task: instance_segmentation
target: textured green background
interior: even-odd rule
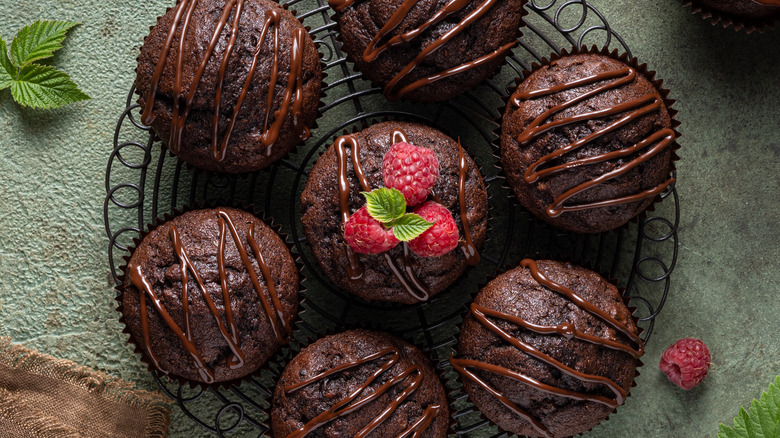
[[[676,99],[683,132],[678,189],[681,203],[680,258],[665,311],[660,315],[638,384],[624,408],[587,436],[633,436],[713,437],[720,421],[730,422],[738,409],[760,393],[780,371],[780,337],[776,330],[780,319],[778,218],[780,213],[780,48],[778,31],[749,35],[711,26],[673,0],[592,0],[641,59],[660,73]],[[16,342],[138,382],[141,387],[153,389],[154,384],[128,346],[115,314],[106,254],[107,244],[103,223],[104,175],[114,127],[132,79],[139,43],[169,1],[67,0],[0,0],[0,33],[8,41],[19,28],[39,18],[81,21],[55,60],[94,99],[51,112],[22,109],[12,102],[9,91],[0,92],[0,335],[11,335]],[[715,362],[705,383],[688,393],[670,385],[656,367],[663,348],[679,337],[698,336],[709,344]],[[172,436],[195,436],[199,431],[180,415],[173,415]]]

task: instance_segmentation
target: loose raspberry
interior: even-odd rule
[[[685,338],[679,340],[674,344],[667,348],[663,354],[660,362],[659,367],[668,377],[672,382],[684,389],[688,390],[697,385],[706,377],[710,363],[711,356],[707,347],[702,341],[694,338]]]
[[[414,206],[424,201],[427,197],[439,176],[439,163],[433,151],[429,149],[415,146],[404,142],[393,144],[384,157],[383,162],[383,174],[385,186],[389,188],[394,188],[402,192],[408,206]]]
[[[459,233],[456,223],[448,209],[441,205],[433,201],[428,201],[414,209],[414,212],[427,221],[435,224],[419,236],[408,243],[410,249],[419,256],[426,257],[434,257],[443,255],[454,249],[458,245]]]
[[[378,221],[371,217],[365,205],[351,215],[345,224],[345,230],[344,235],[347,242],[355,252],[365,254],[377,254],[391,249],[396,246],[399,242],[395,237],[391,229],[387,229]]]

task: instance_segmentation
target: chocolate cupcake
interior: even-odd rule
[[[423,102],[438,102],[450,99],[474,87],[487,78],[500,66],[521,35],[523,0],[470,0],[453,2],[448,0],[329,0],[330,6],[335,9],[343,46],[349,58],[363,74],[375,84],[384,88],[385,97],[392,100],[400,98]]]
[[[762,31],[767,27],[774,27],[775,22],[780,18],[780,0],[684,0],[683,5],[692,5],[692,12],[701,14],[702,18],[711,20],[712,24],[722,23],[723,27],[734,25],[735,30],[746,29],[748,34],[756,30]]]
[[[201,169],[229,173],[239,173],[261,169],[280,159],[308,136],[318,114],[322,75],[319,54],[309,34],[293,14],[270,0],[180,0],[177,6],[167,11],[151,29],[142,46],[137,68],[136,87],[143,110],[141,122],[152,127],[166,147],[184,161]]]
[[[463,273],[469,264],[476,264],[479,260],[478,251],[485,241],[487,229],[488,197],[484,182],[476,165],[459,143],[437,130],[420,124],[394,121],[376,124],[356,133],[340,137],[323,154],[310,172],[308,181],[301,198],[303,209],[302,221],[307,240],[315,257],[326,275],[339,287],[367,300],[410,304],[423,301],[447,288]],[[392,145],[400,142],[407,142],[433,151],[439,162],[439,175],[429,197],[448,209],[456,223],[460,238],[458,248],[438,257],[421,257],[411,251],[405,242],[388,251],[378,254],[358,254],[347,244],[344,234],[344,224],[347,218],[367,203],[362,193],[383,186],[383,158]]]
[[[272,434],[275,438],[354,436],[435,438],[447,436],[449,417],[446,393],[436,374],[420,350],[404,341],[383,333],[364,330],[353,330],[322,338],[305,348],[292,359],[281,375],[275,389],[271,414]]]
[[[568,437],[591,429],[623,403],[635,378],[644,347],[636,325],[617,288],[592,271],[561,262],[523,260],[518,267],[498,276],[478,293],[463,324],[455,358],[450,361],[459,373],[470,400],[491,421],[506,431],[532,437]]]
[[[539,218],[559,228],[580,233],[596,233],[618,228],[647,209],[674,181],[671,175],[677,147],[674,114],[661,81],[654,81],[654,72],[649,72],[634,59],[596,51],[595,46],[591,51],[555,56],[527,73],[509,99],[503,119],[500,141],[501,163],[508,182],[522,205]]]
[[[231,207],[190,211],[167,220],[149,231],[133,252],[124,271],[118,297],[125,329],[146,363],[158,371],[182,382],[186,381],[204,384],[226,384],[248,376],[262,366],[280,346],[287,343],[291,332],[291,325],[297,313],[299,278],[298,269],[287,245],[274,230],[252,214]]]

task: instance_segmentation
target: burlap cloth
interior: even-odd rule
[[[133,384],[81,366],[71,361],[53,358],[11,343],[10,338],[0,337],[0,438],[137,438],[146,437],[163,438],[167,436],[169,420],[169,409],[165,398],[157,394],[135,389]]]

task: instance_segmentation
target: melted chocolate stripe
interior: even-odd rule
[[[418,0],[406,0],[391,16],[388,21],[380,30],[368,45],[363,54],[363,59],[367,62],[372,62],[387,49],[404,43],[410,41],[419,36],[430,27],[439,23],[451,15],[460,11],[469,4],[472,0],[453,0],[444,7],[435,13],[420,26],[403,34],[392,37],[384,44],[378,46],[376,45],[391,32],[398,27],[411,10],[418,2]]]
[[[401,383],[411,377],[409,384],[391,402],[381,413],[356,434],[354,438],[364,438],[394,413],[404,400],[417,390],[422,383],[423,377],[423,369],[419,366],[413,365],[389,379],[367,396],[355,402],[361,394],[367,390],[374,381],[397,364],[400,358],[400,352],[392,347],[388,347],[376,353],[371,354],[361,359],[343,364],[298,383],[284,388],[285,393],[290,394],[312,384],[338,373],[390,356],[386,361],[382,362],[377,370],[360,386],[343,399],[336,402],[332,407],[313,418],[303,426],[291,434],[286,438],[301,438],[332,421],[357,410],[384,394],[392,387]],[[441,405],[432,405],[425,409],[424,415],[402,433],[401,437],[409,436],[412,432],[414,437],[427,428],[441,409]]]
[[[638,143],[620,150],[585,158],[539,170],[539,168],[643,116],[659,110],[663,104],[655,95],[649,94],[633,100],[602,109],[571,116],[545,123],[547,119],[560,112],[601,93],[636,81],[637,73],[634,68],[626,67],[621,69],[604,72],[562,84],[546,88],[518,93],[512,100],[513,105],[520,106],[524,100],[541,97],[607,80],[615,79],[553,107],[536,117],[520,134],[517,139],[521,146],[526,145],[539,136],[555,128],[575,123],[619,114],[627,111],[631,111],[616,121],[539,159],[527,168],[522,177],[527,184],[535,183],[542,178],[576,167],[604,162],[609,160],[626,157],[642,149],[655,145],[626,164],[622,165],[616,169],[579,185],[556,197],[546,210],[547,216],[556,217],[567,211],[578,211],[638,201],[659,194],[675,181],[673,177],[657,186],[635,194],[596,202],[574,205],[563,205],[567,200],[597,185],[617,177],[648,160],[670,146],[674,142],[675,134],[672,129],[661,129]]]
[[[616,382],[601,376],[586,374],[569,367],[518,338],[513,337],[487,318],[481,307],[472,304],[471,311],[472,315],[486,328],[526,354],[557,369],[563,373],[581,381],[606,385],[615,394],[615,399],[611,399],[598,395],[593,395],[571,391],[546,385],[527,377],[522,378],[523,382],[532,386],[539,390],[549,393],[579,400],[597,402],[613,408],[623,403],[627,394]],[[504,314],[497,312],[499,318],[509,320],[509,318],[503,318]]]
[[[179,262],[182,285],[182,302],[185,325],[185,333],[188,340],[192,342],[192,337],[190,321],[191,314],[189,310],[189,273],[192,272],[194,278],[204,300],[217,325],[219,331],[231,350],[232,356],[228,358],[229,367],[232,369],[243,366],[244,360],[244,356],[237,339],[237,331],[232,319],[232,308],[228,320],[230,327],[230,333],[226,328],[221,319],[218,311],[205,286],[205,283],[192,262],[183,245],[176,227],[171,225],[171,238],[173,242],[175,251]],[[224,308],[230,307],[228,300]],[[222,245],[222,239],[220,239],[220,245]]]
[[[349,146],[351,150],[350,157],[352,161],[354,171],[363,191],[370,192],[371,188],[360,163],[359,153],[361,148],[358,141],[353,135],[343,135],[336,140],[335,145],[338,161],[339,200],[343,226],[350,216],[349,201],[350,187],[348,174],[346,146]],[[403,243],[404,251],[402,267],[386,251],[383,255],[390,269],[403,289],[418,301],[426,301],[430,295],[430,291],[414,273],[412,260],[407,244]],[[347,274],[349,280],[354,281],[360,279],[364,272],[364,268],[350,246],[345,244],[345,252],[348,259]],[[406,141],[407,135],[399,130],[395,130],[392,135],[393,141],[397,140]]]
[[[630,339],[637,347],[637,355],[634,357],[641,357],[644,353],[644,343],[640,337],[632,332],[625,326],[602,310],[582,298],[570,289],[551,280],[539,271],[538,267],[535,261],[530,259],[523,259],[520,264],[523,268],[527,268],[532,276],[538,283],[570,300],[579,307],[601,320]]]
[[[484,15],[496,4],[498,0],[487,0],[471,12],[459,23],[436,40],[422,50],[420,54],[406,66],[389,82],[385,88],[385,94],[388,99],[397,99],[412,89],[406,89],[414,85],[413,89],[432,83],[454,73],[447,74],[446,76],[438,75],[427,77],[405,87],[399,91],[395,90],[396,86],[421,64],[428,57]],[[464,70],[472,68],[477,65],[474,60],[459,67]],[[407,0],[401,7],[403,8],[407,3],[416,2],[418,0]],[[486,56],[493,58],[496,56],[496,51]],[[454,0],[444,8],[447,8],[457,1]]]
[[[213,156],[217,161],[221,161],[225,159],[227,147],[231,135],[233,131],[238,118],[238,115],[243,105],[243,102],[247,95],[256,71],[258,58],[260,54],[268,32],[272,23],[278,28],[281,16],[278,10],[271,9],[266,12],[265,20],[257,44],[253,53],[253,58],[251,63],[242,89],[228,125],[225,135],[218,149],[215,147],[216,143],[213,143]],[[276,83],[276,70],[277,62],[273,62],[270,83]],[[267,118],[264,127],[264,132],[267,128]],[[267,108],[270,108],[272,102],[268,102]],[[216,142],[217,137],[215,133],[214,140]],[[269,98],[273,97],[269,91]]]
[[[478,264],[480,260],[480,255],[472,240],[470,231],[465,199],[466,181],[466,177],[468,173],[468,169],[465,154],[459,140],[458,141],[458,149],[459,159],[458,164],[459,168],[458,191],[459,206],[461,221],[464,232],[464,241],[459,242],[459,246],[462,250],[468,264],[473,266]]]
[[[266,156],[271,156],[273,147],[279,136],[284,117],[291,105],[293,129],[302,141],[310,137],[310,132],[301,119],[302,115],[303,71],[302,72],[305,30],[296,29],[291,48],[290,70],[284,95],[279,109],[273,113],[274,122],[269,126],[279,66],[279,31],[281,15],[279,10],[271,9],[266,12],[266,17],[243,88],[231,116],[223,140],[219,139],[219,126],[224,80],[239,31],[239,25],[245,0],[228,0],[212,33],[206,52],[197,69],[182,109],[181,102],[185,41],[189,30],[190,20],[199,0],[181,0],[176,10],[173,21],[160,54],[146,99],[141,119],[145,125],[151,125],[154,120],[153,109],[158,88],[176,32],[184,14],[179,40],[178,55],[176,60],[173,95],[173,114],[168,146],[174,154],[181,150],[183,131],[202,77],[232,12],[233,18],[227,47],[222,57],[218,74],[212,126],[212,157],[217,161],[223,161],[226,157],[227,147],[256,70],[257,60],[272,22],[274,26],[274,51],[266,112],[260,144],[266,147]]]
[[[480,66],[506,54],[517,42],[513,41],[479,58],[445,70],[439,73],[422,78],[397,89],[403,80],[432,54],[483,16],[496,4],[499,0],[487,0],[469,13],[458,23],[426,47],[385,86],[385,96],[389,99],[397,99],[417,89],[440,80]],[[372,62],[382,53],[390,48],[410,41],[418,37],[431,27],[445,20],[452,15],[462,11],[472,0],[451,0],[441,9],[436,12],[420,26],[402,34],[394,36],[381,45],[379,43],[398,27],[414,7],[418,4],[419,0],[405,0],[392,15],[368,45],[363,53],[362,57],[365,62]],[[356,0],[329,0],[328,4],[339,13],[356,2]]]
[[[222,153],[219,152],[219,133],[220,107],[224,82],[224,77],[226,73],[229,60],[234,48],[236,39],[238,35],[239,22],[243,8],[244,0],[238,0],[231,29],[230,36],[227,47],[223,55],[218,75],[214,107],[214,113],[212,127],[212,155],[217,159],[221,158],[224,159],[224,147]],[[231,128],[235,120],[231,118],[230,122]]]
[[[275,312],[271,309],[269,304],[262,292],[262,287],[249,259],[248,253],[232,221],[227,212],[220,210],[219,215],[227,224],[237,248],[243,264],[246,268],[255,289],[271,324],[273,330],[279,342],[284,342],[289,336],[292,330],[283,316],[281,304],[272,279],[270,277],[270,273],[260,253],[258,245],[254,237],[253,225],[248,234],[248,239],[252,248],[256,255],[256,259],[263,273],[269,295],[272,297]],[[280,329],[275,319],[275,314],[279,319]]]
[[[469,368],[475,368],[491,372],[523,382],[529,379],[525,376],[508,369],[486,363],[473,360],[450,358],[451,364],[456,371],[463,376],[473,381],[500,401],[503,405],[528,422],[538,433],[547,438],[553,438],[548,429],[538,420],[532,415],[519,407],[504,394],[496,390],[486,382],[473,373]]]
[[[135,266],[130,269],[129,275],[133,285],[141,291],[140,298],[141,316],[142,328],[146,351],[157,369],[165,374],[169,373],[165,370],[160,368],[158,359],[151,347],[150,332],[148,322],[148,310],[146,302],[147,295],[151,300],[154,307],[172,331],[180,340],[185,348],[192,357],[199,374],[207,383],[211,383],[215,380],[213,373],[206,365],[198,350],[172,318],[162,304],[161,301],[154,291],[152,286],[145,277],[140,266]]]

